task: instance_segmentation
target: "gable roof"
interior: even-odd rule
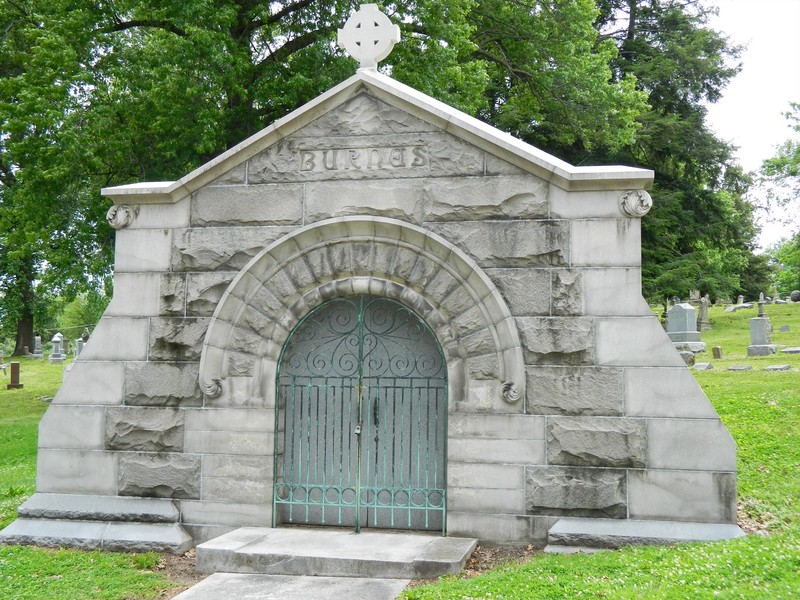
[[[147,204],[176,202],[211,182],[230,170],[360,93],[365,91],[390,105],[407,112],[441,129],[566,190],[648,189],[653,182],[653,170],[622,166],[574,166],[429,96],[380,73],[373,69],[360,69],[355,75],[191,172],[177,181],[147,182],[104,188],[101,193],[117,203]]]

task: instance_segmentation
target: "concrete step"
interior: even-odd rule
[[[575,552],[591,549],[615,549],[629,545],[666,545],[684,542],[701,541],[715,541],[744,536],[744,532],[735,524],[724,524],[663,521],[604,519],[583,518],[561,518],[548,531],[548,544],[544,551],[565,553],[569,547]]]
[[[350,530],[326,528],[241,528],[197,546],[197,569],[202,572],[252,573],[278,575],[307,575],[337,577],[355,577],[401,579],[431,578],[460,572],[477,544],[475,539],[444,537],[432,534],[416,533],[363,531],[357,534]]]
[[[288,598],[324,600],[395,600],[410,581],[406,579],[372,579],[341,577],[325,577],[216,573],[175,597],[175,600],[218,600],[226,598],[234,598],[238,600],[284,600]]]
[[[194,546],[192,539],[179,523],[150,523],[86,520],[39,519],[19,518],[0,532],[0,544],[21,544],[51,547],[69,547],[85,549],[100,549],[114,551],[153,551],[180,554]]]
[[[179,511],[171,499],[110,496],[80,495],[48,493],[36,493],[19,507],[18,514],[21,518],[103,521],[119,521],[149,523],[176,523],[179,519]]]

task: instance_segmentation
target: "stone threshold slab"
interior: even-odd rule
[[[332,577],[216,573],[175,597],[175,600],[219,600],[223,598],[234,598],[238,600],[284,600],[288,598],[323,600],[395,600],[411,580],[403,579]]]
[[[193,544],[192,539],[178,523],[148,523],[114,522],[19,518],[0,532],[0,544],[14,544],[50,547],[67,547],[83,549],[99,549],[111,551],[138,552],[154,551],[181,554],[191,548]]]
[[[366,531],[356,534],[352,530],[304,528],[241,528],[197,546],[197,570],[203,572],[254,573],[284,575],[306,575],[340,577],[396,578],[405,579],[431,578],[460,572],[477,544],[477,539],[442,537],[434,534]]]
[[[179,519],[179,513],[172,500],[168,499],[49,493],[39,493],[33,495],[18,508],[19,517],[34,519],[50,519],[108,521],[125,521],[149,523],[176,523]]]
[[[548,552],[563,552],[563,547],[598,548],[614,549],[629,545],[667,545],[684,542],[707,541],[716,541],[745,536],[744,532],[735,524],[724,524],[666,521],[628,520],[572,518],[562,518],[551,527],[548,533],[548,545],[544,550]]]

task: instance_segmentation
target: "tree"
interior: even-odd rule
[[[767,252],[775,269],[774,282],[779,296],[784,297],[788,296],[792,291],[800,289],[800,231],[789,239],[783,239]]]
[[[643,165],[654,169],[656,176],[653,190],[654,206],[642,224],[643,266],[643,289],[645,296],[656,302],[670,296],[686,297],[692,288],[716,297],[729,295],[740,288],[743,276],[753,258],[755,230],[751,206],[743,199],[752,181],[734,161],[732,148],[714,135],[707,126],[704,103],[718,101],[726,84],[739,70],[738,59],[740,48],[734,46],[721,34],[708,27],[708,17],[712,9],[698,0],[602,0],[596,24],[602,38],[614,41],[619,50],[618,58],[611,62],[617,79],[631,75],[635,76],[638,88],[647,93],[650,110],[643,115],[636,141],[621,150],[576,157],[573,161],[614,162]]]
[[[764,161],[761,168],[762,182],[768,185],[768,199],[784,207],[795,205],[800,209],[800,141],[795,139],[786,141],[778,147],[775,156]],[[796,133],[800,133],[800,103],[790,103],[790,109],[785,115],[792,130]]]
[[[176,179],[353,74],[356,64],[335,45],[336,32],[356,5],[351,0],[297,0],[286,2],[255,0],[216,0],[212,3],[177,0],[0,0],[0,264],[2,268],[0,308],[4,326],[17,332],[17,354],[28,344],[42,303],[56,294],[68,299],[87,289],[103,287],[110,268],[113,235],[103,217],[108,204],[98,194],[101,187],[134,181]],[[494,0],[402,0],[385,4],[385,10],[404,32],[403,39],[382,68],[394,77],[455,106],[512,130],[546,147],[615,148],[632,142],[637,126],[635,119],[644,109],[643,95],[634,89],[632,78],[613,79],[607,63],[616,55],[612,44],[599,42],[592,23],[596,15],[592,0],[535,0],[507,3]]]

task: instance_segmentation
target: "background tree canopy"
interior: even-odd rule
[[[88,290],[107,290],[113,252],[113,233],[103,219],[109,203],[98,195],[101,187],[137,181],[176,179],[353,74],[356,64],[335,46],[336,31],[357,6],[346,0],[299,0],[280,2],[257,0],[0,0],[0,316],[5,334],[16,335],[16,352],[32,344],[33,325],[44,321],[47,305],[56,295],[67,301]],[[706,127],[703,102],[716,100],[735,72],[739,49],[707,26],[708,3],[688,0],[412,0],[383,3],[382,8],[403,30],[402,40],[381,68],[399,80],[576,164],[638,164],[656,170],[655,206],[643,223],[644,292],[651,299],[687,294],[692,287],[719,297],[762,285],[760,269],[754,269],[752,208],[742,199],[751,182],[732,161],[731,149]]]

